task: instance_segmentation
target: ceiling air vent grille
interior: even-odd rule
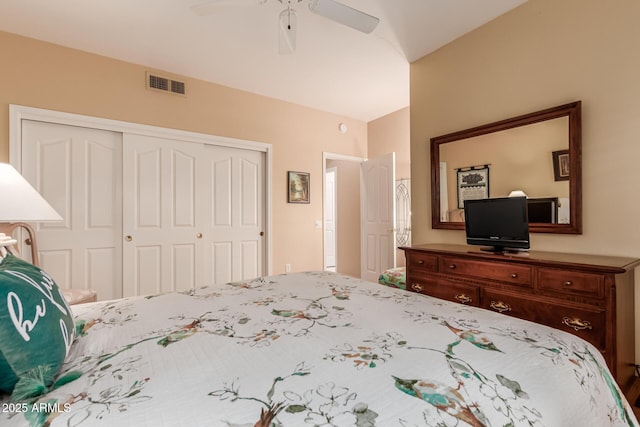
[[[186,91],[185,83],[147,72],[146,74],[147,76],[146,80],[147,88],[152,89],[159,90],[164,92],[177,94],[181,95],[185,95]]]

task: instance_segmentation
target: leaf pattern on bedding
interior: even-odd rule
[[[262,407],[260,413],[262,414],[265,412],[271,414],[270,422],[274,422],[277,415],[285,406],[283,402],[274,402],[273,397],[276,391],[276,387],[290,378],[297,377],[302,377],[310,374],[310,370],[303,361],[297,365],[291,374],[276,377],[272,382],[270,389],[266,392],[266,400],[259,397],[242,395],[240,391],[240,387],[235,380],[230,383],[224,383],[222,388],[208,393],[209,396],[218,397],[221,401],[230,400],[231,402],[240,401],[250,401],[259,403]],[[302,412],[302,410],[295,412]]]
[[[324,359],[336,362],[352,361],[355,367],[360,368],[366,367],[371,368],[375,368],[378,363],[383,363],[392,358],[394,350],[405,347],[406,342],[399,333],[393,332],[389,332],[383,335],[375,334],[357,344],[345,343],[331,348],[329,353],[324,355]]]
[[[286,426],[279,420],[277,415],[281,411],[292,416],[292,420],[298,425],[302,423],[317,426],[344,426],[373,427],[378,414],[365,403],[356,401],[358,395],[347,387],[337,385],[332,382],[323,382],[312,388],[306,390],[301,393],[287,389],[277,393],[279,386],[284,387],[285,383],[293,378],[311,375],[311,369],[304,362],[297,365],[291,374],[275,378],[266,394],[266,399],[256,396],[241,393],[239,384],[235,380],[230,383],[224,383],[222,388],[209,392],[208,395],[232,403],[239,401],[246,401],[255,402],[261,406],[261,413],[271,411],[276,413],[271,421],[274,426]],[[241,424],[227,421],[227,425],[233,426]],[[273,396],[278,396],[282,400],[275,401]]]

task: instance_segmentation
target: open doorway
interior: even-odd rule
[[[375,159],[366,159],[323,152],[323,198],[324,210],[323,215],[324,269],[358,277],[375,282],[383,271],[396,266],[395,233],[395,153],[390,153]]]
[[[360,278],[361,272],[361,265],[360,184],[360,165],[366,159],[358,157],[329,153],[323,153],[323,174],[325,181],[323,188],[324,214],[323,222],[324,260],[324,270],[334,271]],[[334,190],[327,188],[326,176],[329,175],[329,179],[335,178]],[[330,213],[335,209],[335,214]]]

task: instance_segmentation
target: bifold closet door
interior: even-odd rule
[[[96,291],[99,299],[104,300],[121,297],[122,259],[121,231],[122,227],[122,176],[121,161],[122,133],[28,120],[22,120],[22,156],[21,167],[23,176],[35,187],[63,218],[62,222],[37,224],[36,230],[40,262],[43,269],[48,272],[61,288],[92,289]]]
[[[204,162],[204,145],[200,144],[146,136],[125,134],[123,141],[123,258],[123,282],[124,296],[153,294],[160,292],[189,289],[206,284],[203,275],[203,251],[204,221],[207,195]]]
[[[205,265],[207,281],[214,284],[223,284],[233,281],[253,279],[264,274],[265,242],[264,236],[265,214],[265,152],[218,146],[205,147],[207,167],[208,197],[210,207],[206,209],[208,216],[205,237]]]

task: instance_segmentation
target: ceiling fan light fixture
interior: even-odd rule
[[[315,13],[367,34],[371,33],[377,26],[380,20],[378,18],[333,0],[309,0],[309,9]]]
[[[279,54],[290,54],[296,51],[296,46],[297,17],[295,10],[290,7],[288,7],[282,11],[279,16]]]

